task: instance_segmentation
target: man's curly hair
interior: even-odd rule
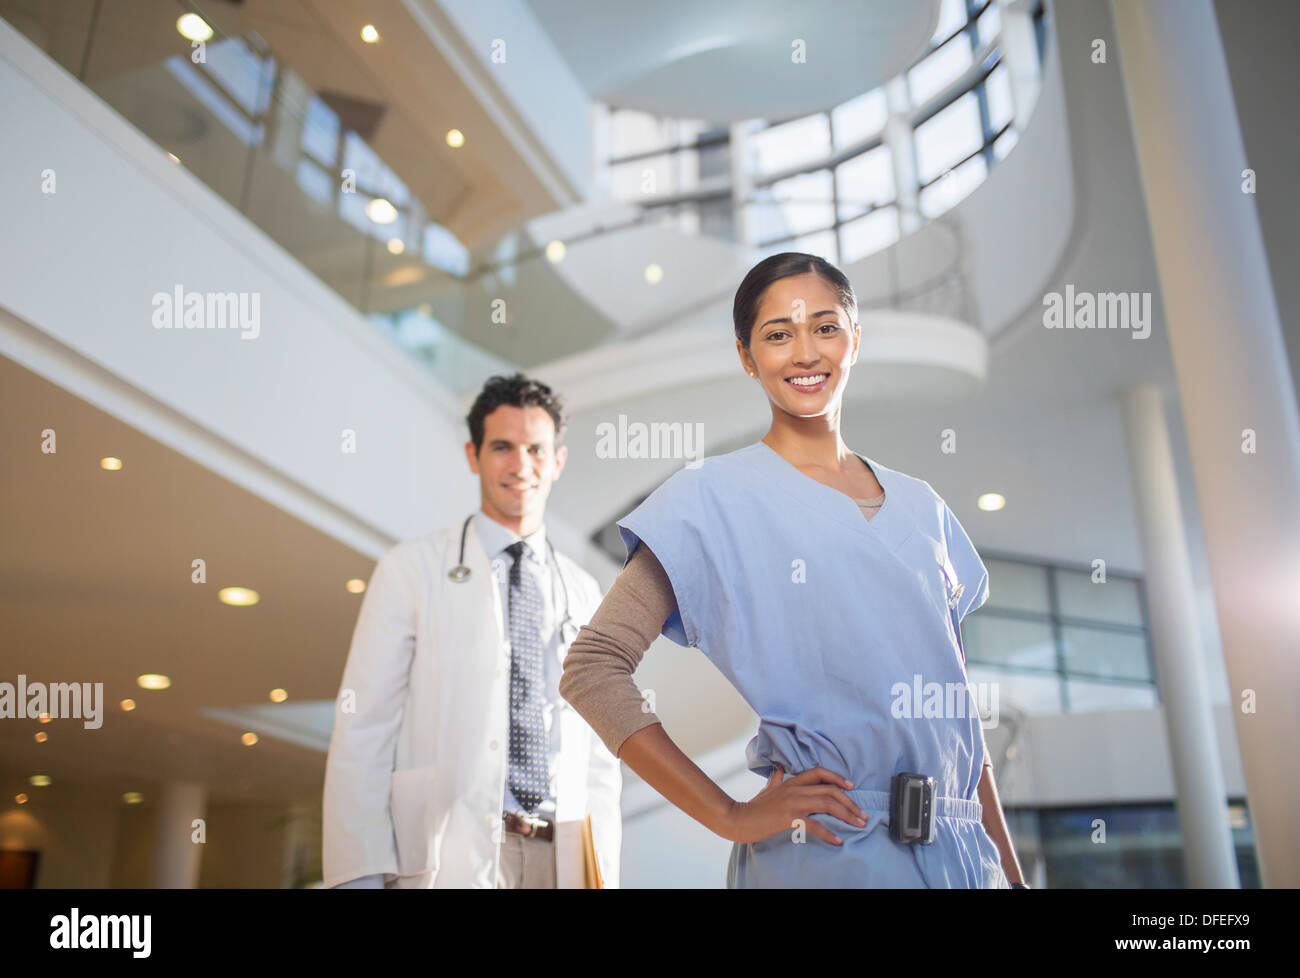
[[[481,450],[484,434],[484,419],[499,407],[505,405],[521,408],[535,406],[543,408],[551,418],[555,426],[555,443],[557,447],[561,444],[567,424],[562,399],[548,386],[517,372],[511,377],[493,376],[488,379],[474,402],[466,419],[477,456]]]

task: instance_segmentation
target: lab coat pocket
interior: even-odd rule
[[[434,799],[434,767],[427,767],[395,771],[391,780],[391,811],[397,854],[399,876],[415,876],[438,871],[440,847],[449,811],[438,811]]]

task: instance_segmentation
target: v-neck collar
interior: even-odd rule
[[[765,460],[780,486],[787,487],[793,495],[805,497],[811,494],[825,500],[824,512],[828,516],[860,533],[876,536],[893,551],[914,531],[914,522],[904,502],[905,491],[899,474],[868,457],[854,452],[870,468],[884,492],[885,501],[872,520],[867,520],[857,502],[847,494],[824,484],[802,472],[761,439],[753,447],[757,458]]]

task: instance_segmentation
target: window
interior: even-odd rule
[[[305,153],[323,166],[332,171],[337,164],[340,121],[336,113],[317,97],[313,96],[308,103],[302,131],[302,148]]]
[[[761,175],[778,173],[826,157],[830,151],[830,138],[827,114],[821,113],[762,130],[750,139],[749,146],[753,155],[756,172]]]
[[[617,199],[654,207],[664,199],[696,190],[706,181],[720,179],[724,185],[730,175],[729,129],[714,127],[701,120],[660,119],[639,111],[611,108],[605,135],[609,150],[607,173],[609,192]]]
[[[924,216],[932,218],[937,216],[955,205],[983,182],[987,173],[987,166],[983,157],[976,155],[957,167],[943,174],[937,181],[922,189],[918,199],[921,212]]]
[[[914,105],[921,105],[939,93],[947,86],[955,82],[972,63],[972,52],[967,38],[962,34],[947,42],[944,46],[928,56],[909,71],[907,76],[909,92]]]
[[[834,223],[832,200],[831,174],[827,169],[788,178],[771,184],[770,188],[773,200],[778,202],[777,206],[783,235],[795,235],[831,227]]]
[[[1177,811],[1172,802],[1159,803],[1090,805],[1078,808],[1050,808],[1007,811],[1008,822],[1019,851],[1041,853],[1048,888],[1139,889],[1185,889],[1189,884],[1186,878],[1183,838]],[[1232,839],[1242,888],[1260,888],[1252,820],[1243,799],[1232,799],[1229,806]],[[1106,825],[1106,844],[1093,842],[1097,818]]]
[[[842,221],[850,221],[868,212],[872,207],[893,201],[895,195],[892,163],[887,146],[881,146],[856,156],[836,168],[838,218]]]
[[[876,135],[884,128],[887,117],[887,103],[883,88],[877,88],[840,105],[831,111],[835,148],[840,149],[853,145]]]
[[[963,635],[971,680],[998,683],[1000,700],[1033,714],[1157,706],[1158,696],[1149,648],[1149,638],[1140,580],[1130,575],[1110,573],[1105,583],[1094,583],[1090,571],[1017,559],[985,558],[990,578],[990,595],[986,606],[963,622]]]
[[[670,204],[674,225],[734,241],[743,226],[744,244],[765,251],[814,247],[842,262],[855,261],[896,242],[910,215],[901,215],[900,198],[915,194],[921,217],[935,218],[969,195],[1017,143],[1009,68],[1003,63],[1000,42],[1003,28],[999,0],[940,0],[938,21],[926,51],[899,79],[902,104],[893,103],[894,87],[882,86],[805,117],[772,121],[754,120],[727,127],[654,118],[644,113],[610,108],[608,180],[615,197],[648,208]],[[738,134],[752,191],[744,203],[746,220],[737,223],[731,177],[733,134]],[[897,187],[895,174],[916,172],[916,187]],[[901,151],[916,164],[901,166],[893,155]],[[1030,13],[1041,20],[1041,3]]]
[[[841,225],[839,242],[840,246],[839,261],[847,263],[880,250],[897,241],[899,232],[897,209],[891,206],[879,209],[864,217]]]
[[[981,45],[991,44],[998,36],[1001,30],[1000,15],[997,4],[997,0],[987,2],[982,13],[978,17],[977,24],[978,40]]]
[[[462,278],[468,274],[470,266],[470,255],[468,251],[454,235],[444,227],[431,221],[425,225],[423,244],[423,257],[429,264]]]
[[[999,160],[1003,159],[1015,145],[1018,139],[1018,135],[1013,127],[1008,127],[995,141],[993,145],[993,152],[996,159]]]
[[[274,66],[254,52],[242,38],[230,37],[207,45],[205,69],[243,110],[249,116],[254,118],[264,114],[270,103],[270,81]]]
[[[962,96],[915,129],[915,145],[919,179],[922,185],[932,182],[958,163],[979,150],[984,143],[977,96],[972,92]]]
[[[997,133],[1013,119],[1013,106],[1008,69],[1000,62],[988,76],[985,82],[985,91],[987,100],[989,129]]]

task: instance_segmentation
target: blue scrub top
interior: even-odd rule
[[[818,765],[847,777],[855,786],[849,794],[869,815],[862,829],[829,815],[812,816],[846,841],[843,848],[792,832],[733,848],[728,880],[732,886],[1007,886],[996,848],[980,823],[977,789],[986,751],[981,724],[968,686],[958,624],[988,598],[987,571],[956,517],[928,484],[863,457],[885,492],[884,505],[870,522],[850,497],[803,474],[763,441],[676,472],[619,524],[629,559],[641,540],[656,554],[672,584],[678,605],[661,630],[676,643],[701,649],[760,716],[759,730],[746,749],[749,769],[766,778],[779,763],[788,777]],[[902,771],[933,775],[941,802],[934,845],[903,845],[888,838],[888,794],[891,776]]]

